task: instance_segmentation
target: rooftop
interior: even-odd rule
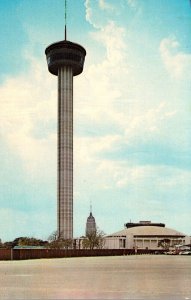
[[[163,223],[153,223],[150,221],[139,221],[139,223],[134,223],[130,222],[123,225],[127,228],[128,228],[140,226],[152,226],[165,227],[165,224]]]
[[[133,235],[134,236],[170,236],[183,237],[186,235],[173,229],[164,227],[149,225],[151,226],[145,225],[147,226],[137,226],[129,228],[126,228],[122,230],[109,235],[108,236],[108,237],[121,236]]]

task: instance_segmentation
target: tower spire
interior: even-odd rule
[[[92,203],[90,199],[90,214],[92,214]]]
[[[65,0],[65,40],[67,40],[67,0]]]

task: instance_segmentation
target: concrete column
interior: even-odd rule
[[[72,67],[68,66],[61,66],[58,71],[58,207],[58,233],[59,237],[66,239],[73,239],[73,74]]]

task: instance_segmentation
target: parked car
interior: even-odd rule
[[[191,251],[187,251],[186,249],[186,251],[182,251],[178,254],[181,255],[191,255]]]
[[[176,255],[176,252],[174,251],[167,251],[169,252],[165,252],[165,254],[170,255]]]

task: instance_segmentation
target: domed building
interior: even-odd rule
[[[169,244],[170,248],[174,248],[176,244],[177,245],[185,245],[190,243],[190,237],[176,230],[165,227],[165,224],[161,223],[151,223],[151,221],[141,221],[138,223],[129,223],[125,224],[126,228],[118,232],[112,234],[105,237],[105,248],[112,249],[131,249],[135,248],[140,249],[154,249],[152,250],[162,249],[161,245],[162,241],[167,240]]]
[[[87,217],[86,228],[86,237],[89,233],[90,234],[94,232],[96,232],[96,224],[95,219],[92,213],[92,209],[90,206],[90,214],[88,218]]]

